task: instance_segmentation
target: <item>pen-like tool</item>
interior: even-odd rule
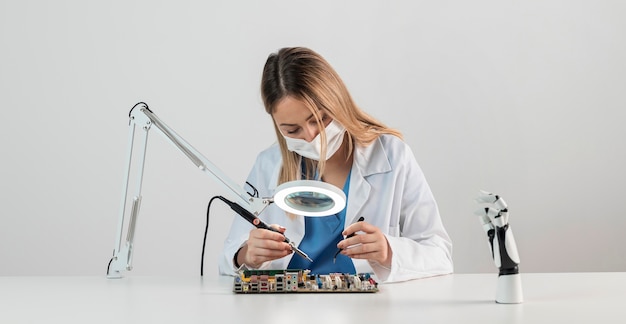
[[[230,201],[220,196],[219,199],[223,201],[230,206],[230,208],[236,212],[245,219],[253,225],[258,228],[264,229],[272,231],[279,233],[285,237],[284,242],[288,243],[291,247],[294,252],[304,258],[313,263],[313,261],[306,253],[301,250],[282,233],[276,229],[270,226],[265,223],[259,218],[254,215],[244,208],[236,203]]]
[[[343,249],[339,249],[335,254],[333,258],[333,262],[334,264],[338,255],[341,251]],[[355,236],[356,232],[354,232],[350,234],[346,237],[346,239]],[[360,222],[364,220],[364,217],[361,216],[357,221],[358,222]]]

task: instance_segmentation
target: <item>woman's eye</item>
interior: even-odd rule
[[[297,133],[298,129],[295,129],[291,130],[287,130],[287,134],[293,134]]]

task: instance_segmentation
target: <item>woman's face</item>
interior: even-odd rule
[[[284,136],[305,140],[310,143],[319,133],[318,125],[314,116],[303,102],[288,96],[278,102],[272,115],[272,116],[276,124]],[[325,128],[333,120],[322,110],[322,122]]]

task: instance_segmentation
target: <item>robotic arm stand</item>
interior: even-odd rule
[[[129,115],[129,142],[126,163],[127,164],[122,193],[121,208],[113,256],[109,262],[107,273],[107,278],[121,278],[123,270],[132,270],[132,259],[134,232],[141,202],[141,190],[145,160],[148,132],[153,128],[189,158],[197,168],[213,177],[226,189],[233,193],[236,200],[231,206],[240,207],[249,213],[248,218],[257,216],[271,203],[273,199],[252,197],[242,188],[238,186],[219,169],[164,123],[148,108],[147,104],[140,102],[131,109]],[[139,130],[139,146],[135,185],[135,189],[130,207],[130,216],[128,222],[127,237],[122,247],[122,237],[125,224],[125,217],[127,213],[127,202],[133,155],[136,130]]]
[[[495,264],[499,269],[496,296],[496,302],[510,304],[523,302],[523,297],[521,279],[518,266],[520,261],[516,244],[511,230],[509,224],[509,216],[506,202],[499,196],[482,190],[475,201],[491,205],[478,210],[475,214],[479,216],[484,229],[488,237],[491,251]]]

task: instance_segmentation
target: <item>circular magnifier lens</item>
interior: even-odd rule
[[[312,212],[319,212],[328,210],[333,208],[335,204],[333,200],[330,196],[320,193],[308,191],[302,191],[293,193],[287,195],[284,200],[286,204],[292,208],[303,211]]]
[[[277,187],[273,199],[277,206],[286,212],[304,216],[317,217],[332,215],[337,213],[344,209],[346,205],[346,198],[343,191],[332,185],[320,181],[306,180],[299,180],[284,183]]]

